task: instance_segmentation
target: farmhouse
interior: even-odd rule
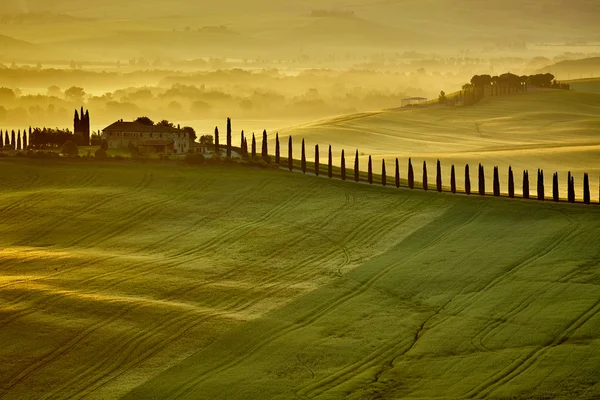
[[[401,100],[401,107],[405,107],[411,105],[415,105],[424,104],[427,102],[427,98],[419,97],[408,97],[410,98],[405,98]]]
[[[103,129],[102,134],[102,138],[106,140],[109,148],[114,149],[122,148],[127,149],[130,143],[139,148],[144,148],[152,152],[182,154],[188,153],[189,150],[194,148],[194,140],[189,133],[181,129],[177,128],[159,125],[148,125],[136,122],[126,122],[120,120]]]

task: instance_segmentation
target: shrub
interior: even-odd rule
[[[200,165],[205,163],[205,157],[201,154],[193,153],[189,153],[191,154],[186,154],[185,159],[186,163],[196,165]]]
[[[105,149],[101,147],[102,148],[97,149],[94,154],[95,158],[100,159],[105,159],[108,157]]]
[[[76,157],[78,154],[78,148],[77,144],[73,141],[68,141],[62,146],[61,151],[61,153],[66,156],[71,157]]]

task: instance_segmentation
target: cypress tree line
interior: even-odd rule
[[[572,172],[568,171],[567,186],[567,201],[571,203],[572,201],[572,194],[571,177],[571,173]]]
[[[5,137],[4,146],[10,146],[10,142],[8,130],[6,131],[5,132]]]
[[[248,156],[248,148],[247,139],[245,138],[243,138],[243,144],[241,150],[243,157],[247,158]]]
[[[215,127],[214,137],[214,141],[215,151],[217,154],[220,152],[219,139],[219,134],[218,127]]]
[[[306,160],[305,143],[304,139],[302,139],[301,159],[301,168],[303,173],[305,174],[307,170]]]
[[[479,166],[479,173],[478,177],[479,181],[479,194],[482,196],[486,195],[485,194],[485,175],[484,168],[480,163]]]
[[[559,187],[558,174],[556,171],[553,176],[553,201],[558,202],[559,200]]]
[[[320,167],[319,160],[319,148],[318,144],[316,145],[315,146],[315,156],[314,167],[314,171],[316,176],[319,176],[319,171]]]
[[[496,166],[494,166],[494,182],[493,186],[494,196],[500,196],[500,187],[499,174],[498,167]]]
[[[400,171],[399,162],[398,158],[396,158],[395,167],[395,182],[396,188],[399,188],[400,186]]]
[[[15,149],[16,145],[16,139],[15,132],[16,131],[12,130],[11,141],[11,145],[13,150]]]
[[[451,167],[451,191],[454,195],[456,192],[456,180],[455,171],[455,167],[453,164]]]
[[[539,169],[538,170],[538,181],[537,185],[538,191],[538,200],[542,201],[545,199],[544,186],[543,171]]]
[[[386,186],[387,182],[386,170],[385,161],[386,160],[382,160],[382,186]]]
[[[292,137],[290,134],[288,141],[288,169],[291,171],[293,171],[293,152],[292,145],[293,145],[292,141]]]
[[[590,193],[589,177],[587,173],[584,173],[583,190],[583,199],[585,204],[589,205],[591,200]]]
[[[251,153],[252,159],[255,159],[256,157],[256,142],[255,135],[253,132],[252,137],[252,144]]]
[[[227,158],[231,158],[232,137],[231,123],[231,120],[228,116],[227,121],[227,141],[226,156]]]
[[[422,182],[423,190],[427,191],[428,189],[428,181],[427,170],[426,161],[424,161],[423,164],[423,177]]]
[[[245,138],[243,129],[241,132],[240,142],[240,146],[241,148],[244,144]]]
[[[0,130],[0,148],[1,150],[4,146],[4,135],[2,130]]]
[[[574,203],[576,199],[575,188],[574,184],[575,186],[574,176],[571,176],[571,191],[572,201],[570,202]]]
[[[510,198],[514,198],[514,191],[515,187],[514,182],[514,178],[513,171],[511,166],[509,166],[509,168],[508,175],[509,173],[508,180],[508,188],[509,196]]]
[[[371,184],[372,184],[373,180],[372,171],[372,160],[371,156],[369,156],[368,163],[368,183]]]
[[[529,199],[529,178],[528,171],[526,170],[524,171],[523,172],[523,198],[525,199]]]
[[[328,177],[331,178],[333,177],[333,173],[332,156],[332,150],[331,145],[329,145],[328,156]]]
[[[345,158],[345,154],[344,150],[342,150],[341,155],[341,169],[340,173],[341,177],[342,180],[346,180],[346,167]]]
[[[465,167],[465,193],[468,195],[472,194],[471,193],[471,186],[470,177],[469,166],[468,163]]]
[[[358,150],[356,150],[355,160],[354,167],[354,178],[355,182],[359,182],[360,177],[359,176],[359,157]]]
[[[411,158],[409,158],[408,163],[408,184],[410,189],[413,189],[414,187],[414,174]]]
[[[275,162],[278,166],[280,163],[280,144],[279,140],[278,133],[276,133],[276,139],[275,158]]]
[[[21,136],[20,129],[17,134],[17,141],[16,150],[21,150]]]
[[[441,164],[439,158],[437,161],[436,186],[436,188],[438,192],[442,192],[442,178],[441,174],[442,174],[441,168]]]
[[[26,133],[26,130],[23,131],[23,135],[22,146],[23,150],[27,150],[28,146],[28,141]]]
[[[262,146],[261,151],[261,155],[264,161],[268,162],[268,151],[267,134],[266,130],[263,130]]]

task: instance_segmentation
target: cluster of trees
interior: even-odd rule
[[[13,150],[26,150],[28,147],[28,139],[27,130],[24,129],[22,133],[20,129],[16,133],[13,129],[10,133],[7,129],[4,133],[0,129],[0,149]],[[31,137],[31,128],[29,128],[29,137]]]

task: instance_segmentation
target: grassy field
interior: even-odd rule
[[[33,398],[353,398],[591,398],[600,396],[600,315],[600,247],[600,207],[421,192],[353,184],[280,171],[233,167],[187,167],[176,165],[43,161],[0,158],[0,397],[8,399]]]
[[[499,166],[503,192],[507,191],[507,177],[509,164],[516,172],[517,192],[521,190],[522,170],[529,170],[531,179],[535,179],[537,168],[545,169],[546,189],[551,187],[553,172],[559,172],[562,193],[566,198],[567,174],[569,170],[575,175],[577,192],[580,198],[583,182],[583,172],[590,173],[593,199],[598,199],[598,183],[600,170],[600,94],[569,91],[551,91],[485,99],[471,107],[394,110],[349,115],[323,120],[280,131],[283,154],[287,154],[287,134],[295,138],[295,154],[299,159],[301,138],[306,138],[308,158],[312,157],[315,143],[320,145],[322,158],[327,145],[332,144],[337,164],[342,147],[352,158],[356,149],[360,150],[362,169],[366,170],[367,157],[374,156],[374,169],[378,172],[383,158],[389,167],[396,157],[400,158],[405,178],[407,158],[412,157],[417,176],[421,176],[420,167],[425,159],[428,164],[429,182],[435,182],[435,161],[441,159],[445,183],[449,184],[451,164],[456,164],[458,184],[462,187],[464,180],[464,164],[470,164],[472,181],[480,162],[486,167],[487,186],[492,188],[493,166]]]

